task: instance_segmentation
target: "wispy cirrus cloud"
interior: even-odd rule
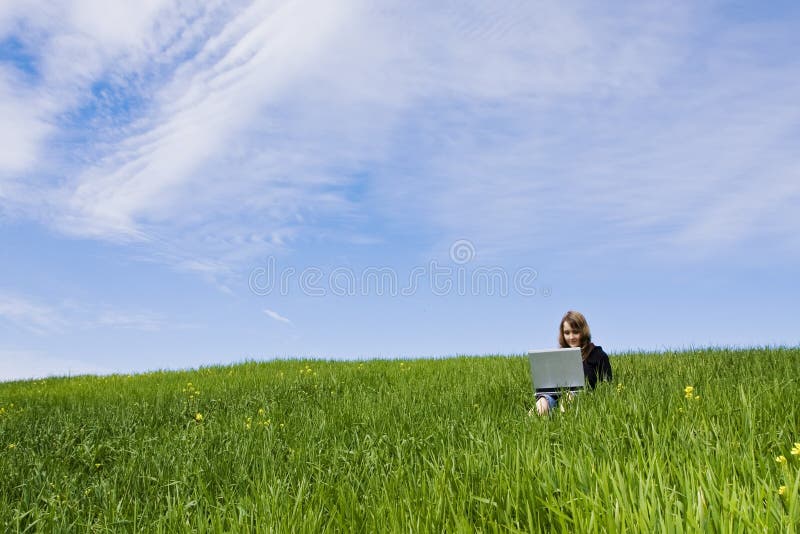
[[[150,244],[152,257],[207,276],[229,273],[256,256],[280,249],[331,221],[325,232],[370,235],[368,220],[387,220],[450,240],[467,234],[486,251],[520,252],[532,243],[546,249],[588,228],[589,238],[606,248],[719,249],[767,234],[787,244],[798,193],[793,152],[798,116],[788,112],[797,92],[798,66],[791,56],[774,55],[765,63],[764,49],[792,44],[792,23],[734,21],[735,31],[719,31],[720,10],[691,3],[598,7],[591,3],[561,4],[467,2],[451,6],[400,2],[380,7],[356,0],[334,4],[308,0],[299,2],[245,2],[236,5],[153,2],[134,14],[119,6],[107,23],[90,4],[49,4],[43,15],[6,16],[0,20],[22,20],[40,30],[29,45],[39,59],[40,80],[26,85],[6,82],[7,101],[16,109],[44,98],[44,116],[28,115],[27,153],[36,154],[52,139],[80,130],[78,157],[62,155],[60,165],[50,164],[51,181],[8,192],[5,196],[66,234]],[[31,168],[32,155],[7,163],[8,168]],[[76,53],[88,59],[73,66]]]
[[[73,358],[54,357],[35,350],[24,350],[0,349],[0,382],[5,381],[48,377],[53,376],[73,376],[87,374],[109,374],[113,371],[108,368]]]
[[[63,167],[53,169],[51,182],[31,184],[10,200],[27,205],[28,211],[66,234],[114,240],[151,242],[154,254],[171,260],[177,267],[231,263],[282,245],[313,214],[342,209],[348,203],[333,191],[343,180],[324,169],[330,162],[308,157],[303,142],[275,125],[264,108],[277,106],[291,93],[293,80],[328,46],[350,10],[349,5],[310,1],[282,3],[256,1],[235,12],[211,5],[180,10],[165,2],[153,2],[120,34],[104,27],[92,6],[82,6],[77,14],[65,8],[71,25],[62,28],[51,23],[56,11],[30,19],[44,29],[38,49],[44,74],[37,89],[67,103],[50,114],[70,110],[63,118],[72,132],[87,132],[78,145],[79,161],[62,161]],[[70,75],[69,67],[75,54],[90,58]],[[77,39],[69,53],[57,52],[55,43]],[[117,13],[111,23],[127,19],[126,13]]]
[[[36,334],[42,334],[61,331],[68,325],[68,321],[59,311],[51,306],[39,303],[16,295],[0,294],[0,319]]]
[[[0,321],[12,326],[42,336],[57,334],[76,329],[87,330],[107,328],[149,331],[183,328],[193,328],[190,324],[173,321],[156,312],[145,310],[132,311],[101,305],[89,305],[66,301],[57,303],[51,302],[44,303],[41,299],[17,294],[0,293]]]
[[[11,70],[0,65],[0,115],[3,119],[0,129],[0,200],[11,193],[3,191],[4,182],[17,173],[23,172],[34,164],[39,153],[39,149],[47,135],[54,129],[38,115],[36,104],[38,99],[29,89],[19,86],[12,81],[13,75]]]
[[[293,323],[289,319],[281,315],[277,312],[269,309],[264,309],[263,312],[269,317],[274,320],[285,323],[290,325]]]
[[[470,235],[484,253],[498,255],[571,249],[566,244],[580,240],[579,255],[611,253],[620,249],[653,250],[659,258],[700,257],[727,251],[753,239],[766,238],[785,254],[791,251],[800,183],[792,147],[798,140],[798,116],[792,103],[797,93],[800,67],[792,55],[780,53],[787,41],[797,41],[789,22],[761,25],[742,20],[733,24],[736,29],[718,33],[719,13],[685,4],[619,10],[592,18],[586,10],[564,8],[560,15],[572,23],[555,26],[550,47],[514,47],[519,64],[511,71],[528,73],[527,82],[507,84],[501,98],[477,99],[476,84],[464,84],[462,93],[455,88],[449,94],[461,96],[436,107],[420,108],[409,138],[417,158],[402,164],[408,178],[400,194],[387,179],[373,200],[397,209],[396,216],[431,223],[443,237],[437,248],[458,235]],[[476,49],[467,55],[478,65],[493,54]],[[493,81],[503,77],[489,66],[475,70]],[[778,53],[766,59],[762,52],[772,46]],[[459,77],[449,72],[442,84]],[[486,27],[505,26],[489,19]]]
[[[142,312],[134,313],[115,310],[101,310],[89,324],[93,327],[99,328],[104,327],[118,328],[143,331],[159,331],[167,328],[186,327],[168,322],[164,317],[159,314],[148,312]]]

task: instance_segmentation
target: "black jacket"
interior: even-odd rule
[[[595,346],[588,356],[583,362],[583,367],[584,375],[588,382],[590,388],[594,389],[598,380],[605,381],[603,380],[612,381],[612,371],[609,358],[600,346]]]

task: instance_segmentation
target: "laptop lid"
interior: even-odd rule
[[[569,390],[576,390],[583,389],[585,382],[580,348],[533,350],[528,352],[534,393],[548,393],[557,392],[564,389]]]

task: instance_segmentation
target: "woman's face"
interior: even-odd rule
[[[581,335],[579,330],[573,329],[567,321],[565,321],[562,326],[563,335],[565,340],[570,347],[581,347]]]

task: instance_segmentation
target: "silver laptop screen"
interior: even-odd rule
[[[580,348],[575,348],[561,349],[537,350],[528,352],[533,386],[534,391],[539,393],[556,392],[564,389],[575,390],[584,388],[584,376]]]

